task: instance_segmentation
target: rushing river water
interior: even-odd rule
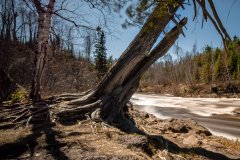
[[[131,100],[135,106],[137,108],[144,111],[154,115],[159,118],[165,119],[168,118],[191,118],[198,122],[209,129],[214,135],[223,136],[230,139],[235,139],[240,138],[240,115],[235,115],[233,111],[240,110],[240,99],[230,98],[188,98],[168,96],[163,95],[145,94],[135,93]]]

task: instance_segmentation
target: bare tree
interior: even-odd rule
[[[18,14],[16,5],[16,1],[14,0],[1,0],[1,9],[0,13],[1,17],[1,38],[3,39],[17,41],[17,18]]]
[[[92,50],[93,42],[91,38],[90,32],[89,34],[88,32],[84,40],[84,49],[85,55],[89,62],[90,58],[90,55]]]
[[[48,41],[50,32],[52,16],[55,3],[55,0],[49,0],[49,4],[45,7],[41,4],[40,0],[33,0],[34,4],[36,8],[38,15],[38,23],[37,40],[37,44],[35,52],[36,56],[35,61],[35,67],[33,77],[31,90],[30,97],[36,99],[40,99],[41,97],[40,88],[43,75],[43,72],[45,68],[45,65],[47,61],[48,45]]]
[[[36,15],[33,11],[29,11],[27,14],[27,19],[28,23],[27,21],[29,33],[29,44],[31,45],[33,44],[35,40],[34,35],[35,33],[34,28],[36,24],[36,18],[35,20]]]
[[[6,10],[8,10],[6,8],[7,4],[6,0],[1,0],[0,3],[1,1],[0,5],[1,3],[1,36],[0,34],[2,40],[4,38],[6,23],[6,19],[7,15],[5,14],[7,14]]]

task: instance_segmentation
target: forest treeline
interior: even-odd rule
[[[187,87],[198,89],[197,85],[206,86],[213,92],[219,92],[217,86],[228,87],[229,91],[227,92],[234,92],[239,93],[240,73],[240,41],[238,36],[234,36],[232,43],[227,42],[227,50],[219,48],[213,48],[209,45],[206,45],[202,52],[197,52],[195,43],[191,52],[187,52],[185,56],[181,57],[177,54],[175,59],[172,58],[171,54],[166,54],[162,59],[154,64],[147,72],[142,78],[141,83],[141,88],[145,88],[148,86],[160,85],[167,86],[171,86],[175,88],[179,84],[183,85]],[[155,88],[155,92],[161,92],[160,88]],[[175,52],[178,53],[178,51]]]
[[[196,52],[196,47],[194,44],[192,51],[187,53],[182,57],[179,56],[174,60],[170,54],[165,55],[161,60],[153,64],[144,75],[141,80],[140,88],[145,88],[149,86],[161,85],[164,86],[171,86],[176,89],[175,86],[181,84],[193,88],[198,89],[199,85],[206,85],[210,90],[214,87],[220,85],[227,87],[227,85],[232,84],[232,89],[228,92],[239,92],[240,74],[240,39],[235,35],[233,42],[229,43],[227,53],[224,49],[214,48],[208,45],[204,48],[202,52]],[[49,59],[48,69],[46,71],[44,75],[43,86],[43,95],[59,94],[65,92],[77,92],[87,90],[96,85],[99,80],[98,72],[93,60],[91,61],[85,57],[75,57],[72,53],[65,50],[65,51],[55,53]],[[34,55],[33,48],[29,47],[28,43],[24,44],[19,42],[9,41],[2,39],[0,45],[0,68],[2,68],[19,84],[28,89],[30,88],[31,78],[33,67]],[[113,64],[113,60],[109,59],[105,62],[108,68]],[[154,92],[161,93],[161,88],[153,87],[155,88]],[[95,44],[100,48],[100,42]],[[183,88],[178,88],[183,90]]]

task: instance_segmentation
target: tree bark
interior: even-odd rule
[[[47,9],[43,8],[43,7],[39,0],[34,0],[34,4],[37,10],[38,14],[38,23],[37,42],[35,52],[35,67],[33,75],[31,91],[30,96],[31,99],[37,100],[41,99],[41,85],[43,74],[47,60],[48,50],[48,41],[50,32],[52,13],[54,7],[55,1],[56,0],[50,0]]]

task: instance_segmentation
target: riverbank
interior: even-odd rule
[[[143,93],[168,94],[179,97],[193,97],[212,98],[218,98],[222,97],[231,98],[240,98],[240,85],[238,84],[234,84],[230,83],[228,84],[213,84],[215,85],[207,84],[196,84],[192,85],[182,84],[177,84],[157,85],[153,85],[147,84],[149,85],[140,84],[138,91],[138,92]]]
[[[217,137],[213,135],[204,127],[190,119],[173,119],[165,120],[159,119],[152,115],[144,112],[139,111],[131,107],[129,112],[135,121],[137,127],[145,133],[139,134],[128,134],[119,130],[119,129],[99,123],[91,122],[73,124],[73,125],[64,126],[56,122],[52,122],[51,124],[39,125],[18,128],[16,129],[0,130],[0,159],[7,159],[87,159],[127,159],[131,160],[142,159],[175,159],[179,160],[192,159],[214,159],[218,160],[231,159],[240,159],[240,142],[228,140],[222,137]]]

